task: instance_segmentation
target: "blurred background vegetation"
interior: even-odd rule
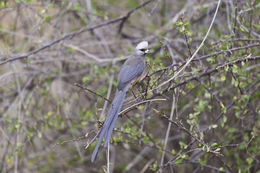
[[[174,76],[195,52],[206,34],[215,13],[219,0],[123,0],[0,0],[0,7],[0,158],[0,172],[103,172],[107,171],[106,149],[102,148],[95,162],[91,164],[90,159],[95,143],[90,144],[98,129],[98,122],[100,115],[105,115],[109,103],[97,94],[112,100],[119,70],[125,58],[131,53],[138,42],[148,40],[152,52],[146,57],[148,74],[142,82],[136,85],[128,92],[124,107],[113,133],[110,146],[110,172],[256,172],[260,172],[260,62],[260,0],[222,0],[219,7],[211,32],[193,60],[177,77],[162,86],[158,86]]]

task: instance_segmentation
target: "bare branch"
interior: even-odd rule
[[[68,39],[80,34],[87,31],[91,31],[98,28],[112,24],[123,20],[123,21],[127,19],[132,13],[146,5],[155,0],[148,0],[137,7],[132,9],[124,15],[113,19],[107,20],[99,24],[87,27],[77,30],[73,32],[64,34],[63,36],[58,39],[52,41],[39,48],[33,50],[25,53],[16,55],[12,57],[10,57],[4,60],[0,61],[0,65],[6,64],[6,63],[18,60],[27,58],[32,55],[36,54],[41,51],[54,45],[66,39]],[[1,59],[3,59],[3,57],[0,58]]]
[[[163,86],[171,81],[177,77],[190,63],[195,57],[200,49],[204,44],[204,43],[206,40],[212,27],[214,22],[216,18],[216,16],[218,12],[219,7],[221,2],[221,0],[219,0],[217,6],[216,10],[210,25],[207,32],[202,41],[200,45],[194,53],[193,55],[180,70],[173,75],[173,77],[172,77],[166,81],[162,83],[158,86],[156,87],[159,88]]]
[[[77,83],[74,84],[74,85],[84,90],[88,91],[93,94],[98,96],[107,101],[110,103],[111,103],[111,101],[103,96],[89,89],[88,88],[81,85]]]

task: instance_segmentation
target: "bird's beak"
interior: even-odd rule
[[[148,48],[146,51],[145,49],[145,53],[149,53],[150,51]]]

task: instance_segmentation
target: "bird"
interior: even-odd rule
[[[107,147],[109,140],[113,130],[113,128],[117,119],[125,98],[126,94],[127,91],[133,81],[140,79],[145,71],[145,56],[149,51],[148,47],[148,43],[147,41],[143,41],[136,45],[135,50],[131,56],[125,61],[120,70],[118,76],[116,91],[114,98],[106,115],[106,117],[102,127],[100,129],[97,135],[98,139],[94,150],[91,157],[91,162],[95,162],[94,161],[98,153],[98,151],[103,139],[105,139],[104,146],[105,147]]]

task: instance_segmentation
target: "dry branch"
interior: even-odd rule
[[[59,38],[48,43],[41,47],[25,53],[16,55],[12,57],[10,57],[4,60],[0,61],[0,65],[6,64],[6,63],[18,60],[27,58],[32,55],[36,54],[41,51],[54,45],[66,39],[68,39],[80,34],[87,31],[91,31],[95,29],[109,25],[120,21],[126,21],[127,17],[128,19],[132,13],[148,4],[155,0],[149,0],[139,5],[138,7],[134,8],[128,12],[124,15],[113,19],[107,20],[101,23],[96,25],[83,28],[73,32],[64,34],[63,36]],[[3,59],[3,57],[0,58],[1,59]]]

